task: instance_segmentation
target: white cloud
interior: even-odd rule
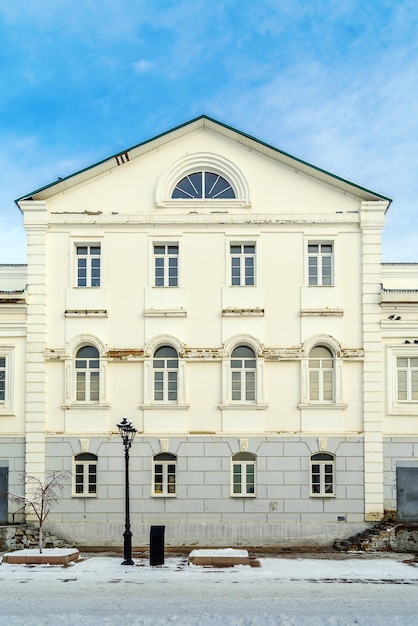
[[[144,59],[140,59],[142,60],[137,61],[132,64],[134,69],[137,74],[147,72],[153,69],[154,65],[154,63],[146,60]]]

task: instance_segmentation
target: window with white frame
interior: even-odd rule
[[[168,453],[161,453],[154,456],[153,463],[153,479],[152,494],[155,496],[176,496],[176,475],[177,459],[175,455]]]
[[[100,357],[98,349],[91,345],[86,345],[78,349],[75,359],[75,369],[76,401],[81,402],[90,402],[94,403],[99,402],[100,386]]]
[[[255,243],[246,243],[242,244],[238,243],[231,243],[230,246],[231,272],[231,286],[255,286]]]
[[[322,452],[311,455],[311,496],[318,496],[322,497],[335,495],[335,457],[328,453]]]
[[[13,360],[14,348],[11,346],[0,346],[0,414],[4,414],[9,415],[13,413]]]
[[[256,458],[254,454],[247,452],[242,452],[235,454],[232,458],[232,470],[231,479],[232,483],[231,488],[231,496],[255,496],[255,478]]]
[[[334,357],[330,349],[322,345],[318,345],[311,349],[309,356],[308,366],[309,376],[309,400],[312,402],[333,402],[335,397],[334,386],[334,381],[335,377],[334,373],[335,367]]]
[[[90,453],[80,453],[74,457],[73,464],[73,495],[78,496],[96,496],[97,490],[97,456]]]
[[[99,287],[101,279],[101,246],[97,244],[89,245],[76,245],[77,273],[77,287]]]
[[[162,244],[156,243],[153,248],[154,252],[154,287],[178,287],[179,253],[179,248],[178,244]]]
[[[153,375],[154,401],[159,402],[176,403],[178,399],[178,374],[179,364],[177,351],[172,346],[161,346],[155,350],[153,360]]]
[[[0,403],[4,404],[6,397],[6,357],[1,355],[0,356]]]
[[[396,359],[397,381],[397,400],[400,402],[418,402],[418,356],[398,356]]]
[[[333,274],[333,245],[331,242],[323,243],[308,242],[308,286],[332,286],[334,281]]]
[[[223,177],[219,174],[207,171],[199,171],[187,175],[180,180],[175,186],[171,197],[174,199],[228,199],[235,198],[235,193],[230,183]]]
[[[256,403],[256,378],[257,362],[255,353],[249,346],[238,346],[232,351],[230,364],[231,372],[231,398],[232,402],[239,402],[243,403],[247,402]]]

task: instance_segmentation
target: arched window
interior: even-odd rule
[[[321,345],[313,347],[309,354],[309,400],[315,402],[333,402],[335,397],[335,377],[334,372],[335,368],[334,357],[330,349]]]
[[[233,402],[256,402],[256,356],[253,350],[247,346],[238,346],[232,351],[231,358],[231,398]]]
[[[177,459],[175,455],[168,453],[161,453],[154,456],[153,463],[153,485],[152,492],[154,496],[176,496],[176,473]]]
[[[311,496],[331,496],[335,495],[335,458],[332,454],[326,453],[316,453],[311,456]]]
[[[235,198],[235,193],[230,183],[220,175],[209,171],[199,171],[187,175],[176,184],[172,193],[172,199],[228,199]]]
[[[247,452],[241,452],[233,455],[232,459],[231,492],[232,496],[255,496],[255,472],[256,458],[254,454]]]
[[[78,349],[75,360],[76,382],[76,400],[82,402],[99,402],[100,386],[100,357],[97,348],[91,345],[86,345]]]
[[[178,370],[179,366],[177,350],[170,346],[161,346],[155,350],[153,360],[153,375],[154,401],[161,402],[177,402],[178,398]]]
[[[90,453],[80,453],[74,457],[73,464],[73,495],[80,496],[95,496],[97,491],[97,456]]]

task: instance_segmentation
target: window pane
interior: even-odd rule
[[[255,401],[255,372],[247,372],[246,375],[246,400],[249,401]]]
[[[418,400],[418,371],[412,371],[411,374],[411,400]]]
[[[234,464],[233,467],[233,494],[237,494],[241,493],[241,465],[239,464]]]
[[[83,372],[77,372],[76,377],[76,400],[81,401],[85,400],[85,373]]]
[[[254,482],[255,474],[255,470],[254,465],[250,464],[249,463],[246,467],[246,493],[250,494],[254,494],[255,492],[255,480]]]
[[[398,371],[398,400],[402,401],[407,400],[407,372],[405,371]]]
[[[319,398],[319,379],[318,372],[312,371],[310,371],[309,376],[309,386],[310,400],[318,400]]]
[[[94,402],[98,402],[99,400],[99,372],[91,372],[90,375],[90,400]]]

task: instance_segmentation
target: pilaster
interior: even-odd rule
[[[47,204],[42,201],[24,201],[19,205],[24,215],[24,224],[27,235],[27,340],[26,363],[26,458],[25,473],[43,479],[45,471],[45,434],[46,412],[46,371],[44,355],[47,342],[47,244],[46,240],[48,228],[47,217]]]
[[[365,483],[365,521],[379,521],[384,515],[383,479],[383,357],[380,326],[381,313],[380,308],[381,270],[381,234],[384,223],[384,215],[388,205],[387,201],[361,202],[360,225],[362,236],[362,316],[364,359],[363,384],[364,465]]]

